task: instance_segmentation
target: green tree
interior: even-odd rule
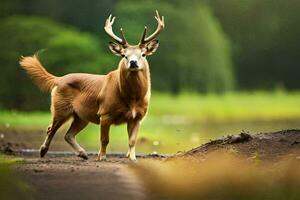
[[[1,101],[0,103],[2,108],[12,108],[29,110],[30,109],[48,109],[50,100],[49,95],[37,92],[37,88],[19,66],[18,61],[21,55],[31,55],[37,51],[43,49],[39,54],[42,62],[46,67],[48,71],[56,75],[62,75],[71,72],[81,72],[104,73],[111,69],[113,61],[110,56],[106,56],[106,52],[100,49],[98,40],[89,34],[85,33],[81,33],[70,27],[66,27],[47,19],[36,17],[15,16],[6,18],[0,21],[0,41],[4,50],[0,51],[0,61],[2,73],[0,75],[0,97]],[[109,68],[105,66],[111,66]]]
[[[219,25],[217,20],[212,14],[207,4],[197,1],[189,1],[189,3],[181,1],[147,1],[127,0],[118,2],[115,9],[118,17],[116,21],[116,28],[120,23],[124,27],[126,36],[130,42],[137,43],[143,30],[143,25],[147,25],[151,24],[149,32],[153,31],[156,27],[154,16],[156,8],[161,14],[165,16],[166,28],[159,37],[160,43],[160,47],[157,54],[150,58],[152,77],[152,84],[155,89],[169,91],[176,93],[183,90],[187,90],[205,92],[220,92],[232,89],[234,84],[234,80],[232,68],[230,44]]]
[[[298,53],[300,50],[300,43],[299,39],[300,31],[299,23],[300,19],[300,2],[297,0],[282,1],[266,0],[263,1],[259,0],[225,0],[215,0],[210,1],[215,14],[218,18],[224,30],[232,40],[233,46],[233,51],[236,75],[238,84],[241,89],[255,89],[259,88],[268,89],[272,89],[278,87],[284,87],[288,89],[295,89],[300,88],[299,76],[297,75],[300,73]]]

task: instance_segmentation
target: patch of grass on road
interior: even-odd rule
[[[33,199],[32,196],[32,192],[31,188],[18,177],[15,172],[14,168],[16,164],[20,164],[23,160],[22,158],[13,157],[0,154],[0,199],[5,199],[9,200],[22,199],[26,200]]]

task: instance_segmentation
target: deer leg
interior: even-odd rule
[[[47,135],[45,139],[43,144],[41,145],[40,150],[40,157],[44,157],[44,156],[47,152],[49,148],[51,142],[54,136],[57,131],[63,124],[66,120],[59,119],[54,117],[54,118],[51,125],[47,127]]]
[[[109,133],[110,125],[101,125],[101,138],[100,136],[101,144],[101,149],[99,151],[97,159],[98,161],[101,160],[99,161],[103,160],[106,160],[106,149],[109,142]]]
[[[88,159],[87,153],[86,152],[77,142],[75,138],[76,135],[87,126],[88,122],[81,120],[76,114],[72,123],[64,138],[67,143],[70,144],[70,145],[78,156],[84,159]]]
[[[130,160],[135,161],[136,161],[135,148],[136,143],[137,139],[138,132],[140,127],[140,121],[131,121],[133,122],[128,122],[127,127],[129,143],[129,149],[126,155]]]

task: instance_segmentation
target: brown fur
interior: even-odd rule
[[[22,57],[20,63],[20,64],[37,84],[41,88],[48,91],[57,86],[55,93],[52,96],[52,111],[61,115],[68,115],[77,114],[81,119],[98,124],[100,123],[100,116],[103,120],[102,123],[110,124],[118,124],[127,122],[133,119],[131,112],[131,108],[137,108],[137,116],[140,120],[145,116],[147,109],[149,97],[147,95],[150,91],[150,75],[148,67],[144,71],[129,72],[125,69],[122,62],[120,64],[118,69],[106,75],[83,74],[79,73],[69,74],[61,77],[57,77],[47,72],[40,63],[36,55],[29,57]]]
[[[45,91],[49,91],[55,86],[56,82],[56,77],[46,71],[37,58],[35,54],[33,57],[29,57],[23,58],[22,56],[20,63],[21,67],[29,74],[29,76],[33,78],[33,79],[41,89]]]
[[[41,88],[45,90],[52,90],[52,100],[51,109],[53,117],[52,125],[49,126],[47,135],[51,137],[50,141],[58,128],[71,117],[84,124],[84,128],[89,121],[98,124],[108,127],[113,124],[129,123],[131,121],[139,121],[143,119],[147,112],[150,95],[150,75],[148,63],[145,61],[143,70],[131,72],[127,70],[123,60],[120,61],[118,69],[113,71],[106,75],[83,74],[79,73],[69,74],[61,77],[57,77],[50,74],[45,69],[40,63],[36,55],[29,57],[21,57],[20,64],[37,84]],[[46,144],[46,151],[47,152],[49,145]],[[43,145],[40,151],[43,152]]]

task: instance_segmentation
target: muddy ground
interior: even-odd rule
[[[33,188],[33,195],[35,199],[70,199],[74,200],[79,199],[149,199],[152,195],[147,193],[143,185],[143,181],[140,176],[136,176],[129,168],[132,165],[139,165],[139,163],[131,163],[123,154],[110,154],[107,161],[101,162],[93,161],[97,157],[94,153],[89,155],[90,160],[82,160],[71,153],[59,152],[49,152],[45,158],[41,159],[38,155],[38,151],[21,151],[19,150],[27,147],[23,144],[1,139],[0,146],[2,152],[24,158],[24,163],[17,166],[17,172],[22,179]],[[193,157],[197,159],[203,159],[211,153],[221,151],[226,151],[247,159],[258,159],[264,161],[272,162],[287,157],[300,160],[300,130],[285,130],[272,133],[263,133],[255,134],[241,133],[237,135],[224,137],[205,144],[186,152],[180,152],[176,155],[167,157],[158,155],[152,155],[140,156],[137,160],[161,160],[162,164],[170,159],[179,158]]]

